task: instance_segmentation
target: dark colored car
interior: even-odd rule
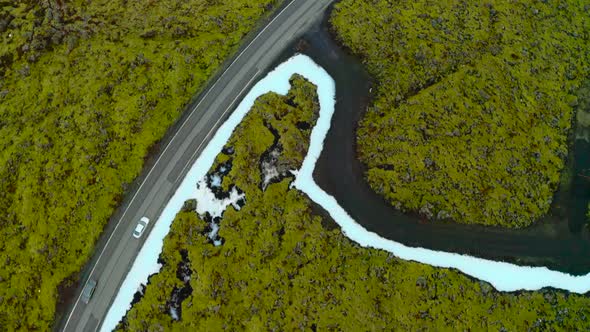
[[[89,279],[82,292],[81,297],[82,301],[86,304],[88,304],[95,290],[97,283],[97,281],[93,279]]]

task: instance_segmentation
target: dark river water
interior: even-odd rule
[[[590,166],[590,145],[584,141],[576,140],[571,154],[567,172],[571,179],[556,195],[549,215],[528,228],[516,230],[502,228],[434,221],[427,221],[415,214],[402,213],[396,210],[380,196],[373,192],[364,179],[364,166],[356,157],[355,129],[370,100],[371,78],[364,70],[359,60],[337,45],[332,38],[326,20],[320,25],[305,34],[303,40],[291,46],[276,63],[280,63],[297,52],[308,55],[331,75],[336,83],[336,108],[323,150],[314,172],[314,179],[321,188],[334,197],[353,218],[367,229],[389,239],[411,246],[465,254],[489,259],[506,261],[521,265],[546,266],[552,269],[579,275],[590,272],[590,239],[585,216],[590,190],[590,172],[587,178],[581,176]]]

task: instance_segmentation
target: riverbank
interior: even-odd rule
[[[587,233],[571,228],[566,208],[556,200],[550,214],[531,227],[520,229],[458,224],[451,222],[426,222],[415,214],[399,212],[368,186],[363,176],[365,168],[356,156],[356,129],[360,119],[370,102],[371,79],[364,70],[362,64],[338,45],[330,35],[329,13],[322,23],[304,35],[305,42],[295,43],[277,62],[283,61],[298,50],[310,56],[330,74],[336,82],[337,92],[336,111],[321,155],[314,171],[314,178],[320,187],[335,198],[351,217],[368,230],[408,246],[465,254],[488,259],[510,262],[520,265],[545,266],[552,269],[577,275],[585,274],[590,271],[590,239]]]
[[[167,262],[129,313],[120,328],[125,330],[176,329],[181,330],[230,329],[245,330],[344,329],[357,330],[365,328],[380,330],[396,326],[404,329],[433,328],[501,327],[510,330],[522,330],[539,326],[578,329],[585,327],[585,317],[589,315],[588,297],[549,289],[533,292],[504,293],[494,290],[488,283],[470,278],[455,270],[433,267],[461,261],[490,279],[498,276],[513,285],[526,282],[525,288],[539,288],[538,282],[550,284],[563,280],[560,275],[547,281],[547,269],[529,269],[418,248],[407,248],[370,234],[361,228],[351,231],[357,225],[335,202],[313,183],[312,173],[334,114],[334,83],[324,71],[305,56],[297,56],[278,67],[259,83],[263,86],[277,88],[295,72],[311,80],[318,88],[320,115],[311,132],[309,148],[292,184],[286,179],[262,189],[261,184],[264,172],[259,163],[274,145],[272,130],[263,129],[261,124],[280,113],[281,131],[281,138],[300,137],[299,130],[307,134],[309,126],[299,126],[298,115],[281,107],[274,107],[275,111],[256,112],[257,106],[238,125],[223,150],[216,139],[208,147],[220,152],[208,173],[214,174],[219,166],[231,162],[232,170],[219,180],[222,188],[238,187],[244,191],[246,203],[239,211],[228,208],[219,221],[222,245],[214,245],[206,232],[206,217],[197,212],[179,212],[164,242],[163,260]],[[322,206],[335,218],[341,229],[325,229],[322,222],[312,212],[310,197]],[[301,150],[292,144],[284,144],[284,157]],[[234,124],[244,111],[241,103],[228,122]],[[408,253],[413,255],[432,266],[404,260]],[[580,281],[559,284],[563,288],[580,287]],[[215,137],[230,133],[225,123]],[[302,105],[297,99],[287,98],[288,105]],[[362,248],[356,242],[364,246],[381,247],[385,241],[386,249]],[[261,92],[258,84],[252,93]],[[432,258],[440,258],[440,263],[432,262]],[[202,155],[196,164],[204,162]]]
[[[570,1],[566,7],[555,3],[535,4],[531,15],[532,4],[507,2],[493,0],[486,4],[476,3],[412,1],[391,2],[383,0],[343,0],[336,5],[330,19],[339,41],[352,49],[378,83],[375,87],[376,94],[355,133],[358,138],[358,158],[369,167],[365,177],[370,186],[399,210],[416,212],[433,222],[448,220],[458,223],[513,228],[524,228],[533,224],[549,211],[568,153],[568,138],[573,120],[575,96],[583,79],[589,74],[587,25],[590,21],[582,4]]]

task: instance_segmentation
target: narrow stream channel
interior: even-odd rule
[[[562,192],[557,194],[550,214],[531,227],[517,230],[425,220],[416,214],[401,213],[373,191],[364,180],[364,167],[356,157],[355,133],[357,124],[370,100],[371,78],[364,70],[362,64],[335,43],[329,31],[328,22],[325,18],[321,25],[307,32],[302,41],[292,45],[276,63],[280,63],[298,51],[309,56],[329,73],[336,82],[336,108],[323,150],[314,172],[314,179],[321,188],[336,199],[348,214],[368,230],[388,239],[410,246],[464,254],[499,261],[504,261],[522,265],[545,266],[551,269],[578,275],[590,273],[590,239],[586,228],[580,218],[584,218],[587,194],[580,196],[579,191],[588,189],[590,185],[581,184],[573,175],[571,185]],[[575,162],[571,174],[584,167],[590,168],[590,159],[587,155],[588,145],[576,144]],[[583,200],[584,213],[572,212],[579,210]]]

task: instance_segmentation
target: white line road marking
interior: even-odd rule
[[[246,84],[241,90],[238,95],[234,98],[230,104],[226,109],[221,115],[210,130],[194,152],[189,159],[187,164],[183,168],[176,179],[174,183],[176,184],[181,177],[182,174],[189,165],[191,165],[191,161],[199,151],[206,140],[209,136],[216,128],[219,123],[223,118],[228,111],[233,108],[233,106],[236,101],[248,87],[261,71],[257,68],[256,72],[250,80]]]
[[[167,145],[164,150],[154,164],[132,198],[116,225],[114,230],[113,230],[89,274],[87,280],[82,288],[84,289],[96,268],[109,243],[133,202],[143,186],[160,160],[176,137],[181,131],[184,126],[188,121],[195,111],[206,98],[225,74],[244,53],[273,23],[276,19],[282,15],[296,0],[292,0],[289,4],[267,24],[265,28],[256,35],[256,36],[236,58],[232,62],[224,71],[201,99],[197,105],[192,109],[189,115]],[[80,293],[68,317],[64,326],[64,331],[66,330],[74,312],[81,298],[81,293]]]

